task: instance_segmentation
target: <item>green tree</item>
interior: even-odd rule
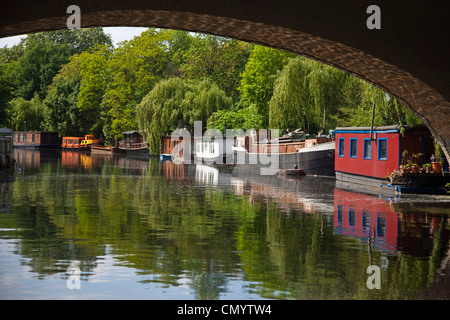
[[[307,132],[315,134],[323,129],[324,121],[324,110],[326,108],[325,129],[332,129],[338,126],[369,126],[371,122],[371,110],[374,103],[376,110],[374,124],[378,126],[384,125],[407,124],[411,125],[420,123],[417,117],[395,99],[376,87],[351,75],[330,66],[302,57],[298,57],[290,61],[281,72],[275,83],[273,94],[269,104],[270,112],[270,127],[284,129],[304,128]]]
[[[217,85],[206,80],[184,80],[180,78],[172,78],[160,81],[144,98],[141,103],[137,106],[136,117],[139,127],[144,133],[150,146],[151,153],[159,153],[160,141],[160,136],[165,133],[168,133],[178,128],[185,128],[189,130],[193,129],[194,121],[201,121],[205,125],[211,114],[221,108],[228,108],[231,103],[231,98],[227,97],[224,91],[220,89]]]
[[[263,118],[262,126],[267,128],[269,121],[269,111],[268,104],[273,94],[274,83],[279,73],[290,59],[294,57],[294,55],[286,52],[262,46],[255,45],[251,53],[242,76],[239,89],[244,105],[247,106],[254,104],[258,112]]]
[[[168,42],[169,50],[169,54],[170,58],[165,71],[165,77],[181,76],[182,71],[182,67],[186,62],[188,58],[188,52],[193,41],[193,36],[189,32],[178,30],[174,30],[172,35]]]
[[[12,94],[13,90],[12,86],[10,84],[10,76],[7,70],[9,65],[0,63],[0,126],[10,126],[9,115],[9,102],[12,98]]]
[[[252,45],[237,40],[211,35],[197,35],[192,41],[190,48],[186,53],[187,56],[186,61],[182,68],[182,77],[190,79],[207,79],[216,83],[228,96],[233,97],[237,102],[239,93],[238,88],[240,80],[240,74],[244,71],[245,65],[248,59]]]
[[[82,114],[77,106],[80,89],[81,79],[81,61],[78,55],[74,55],[71,59],[69,63],[65,64],[54,78],[52,83],[48,88],[48,93],[45,102],[46,108],[44,129],[50,131],[55,131],[64,136],[71,135],[77,136],[84,135],[84,120]]]
[[[24,46],[27,47],[35,43],[51,43],[54,45],[64,45],[69,51],[69,55],[80,54],[86,51],[91,51],[98,45],[104,45],[112,47],[112,41],[110,35],[104,32],[103,28],[94,27],[96,28],[68,29],[63,29],[54,31],[31,34],[22,40]]]
[[[9,59],[10,62],[17,58],[12,71],[15,75],[15,96],[20,96],[26,99],[31,99],[37,92],[41,99],[45,98],[47,91],[47,86],[51,84],[54,77],[64,64],[68,63],[70,55],[71,56],[93,48],[98,44],[111,45],[111,41],[110,37],[104,33],[102,28],[87,28],[89,29],[60,30],[56,31],[31,34],[22,40],[19,46],[11,48],[8,53],[3,53],[3,59]]]
[[[81,79],[77,105],[80,113],[84,115],[84,122],[85,132],[93,134],[98,138],[104,135],[103,131],[106,121],[107,110],[101,109],[104,95],[110,80],[110,76],[108,69],[109,60],[113,52],[109,46],[98,46],[94,52],[84,52],[76,58],[80,61],[80,75]]]
[[[37,92],[41,98],[45,98],[47,86],[51,84],[53,78],[61,68],[63,64],[67,63],[70,53],[69,49],[65,46],[48,42],[31,42],[26,48],[24,53],[15,66],[16,82],[16,95],[30,100]]]
[[[328,115],[327,128],[335,128],[337,119],[329,116],[336,113],[340,106],[343,89],[349,75],[342,71],[318,62],[301,57],[290,60],[276,80],[272,98],[269,103],[270,115],[270,126],[274,128],[283,129],[290,128],[292,129],[301,128],[310,133],[317,133],[323,128],[324,114],[325,107]]]
[[[45,110],[45,106],[37,94],[30,100],[26,100],[21,97],[15,98],[10,101],[10,110],[11,128],[16,131],[27,130],[40,130],[42,122],[44,119]]]
[[[254,104],[244,107],[239,108],[236,110],[221,109],[216,112],[208,119],[207,126],[208,129],[214,128],[219,130],[224,133],[226,133],[225,129],[242,129],[245,131],[249,129],[259,128],[262,126],[263,118],[258,112]]]
[[[393,97],[382,90],[368,83],[361,80],[360,83],[362,89],[361,92],[361,103],[351,117],[351,124],[354,126],[370,126],[371,122],[372,106],[375,106],[374,126],[393,125],[416,125],[421,123],[420,119],[409,109]]]
[[[168,47],[173,31],[169,30],[163,30],[149,29],[132,40],[123,42],[120,47],[116,48],[109,62],[109,72],[111,79],[107,88],[102,104],[102,109],[107,110],[106,119],[106,123],[103,130],[107,139],[112,140],[115,138],[120,138],[124,131],[136,129],[137,125],[135,119],[135,106],[140,103],[142,99],[155,85],[160,80],[164,77],[170,57]]]

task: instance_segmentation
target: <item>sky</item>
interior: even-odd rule
[[[129,40],[140,34],[148,28],[126,27],[104,27],[104,32],[111,35],[112,41],[115,46],[120,42],[125,40]],[[19,43],[21,38],[26,37],[26,35],[21,35],[17,36],[4,38],[0,38],[0,48],[6,47],[11,47],[14,45]]]

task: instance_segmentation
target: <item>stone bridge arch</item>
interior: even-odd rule
[[[450,3],[446,1],[430,1],[386,0],[377,1],[351,0],[332,1],[318,0],[314,1],[298,0],[207,0],[114,0],[40,1],[23,0],[3,3],[0,13],[0,37],[66,28],[67,8],[74,4],[81,8],[81,27],[102,26],[129,26],[169,28],[214,34],[260,44],[288,51],[314,59],[343,70],[374,84],[394,96],[414,111],[440,142],[449,161],[450,157],[450,23]],[[380,8],[381,29],[369,29],[366,24],[368,17],[367,8],[374,3]]]

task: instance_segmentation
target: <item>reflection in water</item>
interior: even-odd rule
[[[449,216],[433,209],[442,205],[429,197],[429,212],[413,210],[414,199],[390,199],[336,189],[334,179],[309,177],[282,179],[275,176],[264,176],[240,169],[187,165],[174,165],[171,161],[147,160],[56,151],[49,153],[31,150],[19,150],[16,157],[21,170],[14,182],[1,183],[0,212],[0,266],[9,272],[0,273],[0,280],[4,288],[0,293],[1,298],[71,297],[78,298],[256,299],[261,298],[294,299],[407,299],[419,297],[448,272]],[[377,264],[383,269],[381,290],[369,290],[366,286],[368,264]],[[81,270],[81,289],[76,291],[66,288],[67,268],[76,260]]]

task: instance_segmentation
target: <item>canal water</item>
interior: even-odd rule
[[[187,165],[174,165],[171,161],[143,160],[126,157],[103,156],[65,151],[42,151],[15,149],[18,171],[13,179],[2,177],[0,188],[0,299],[241,299],[449,299],[450,231],[449,199],[444,196],[393,196],[364,193],[338,186],[334,179],[317,177],[285,178],[274,176],[260,176],[259,172],[233,168]]]

